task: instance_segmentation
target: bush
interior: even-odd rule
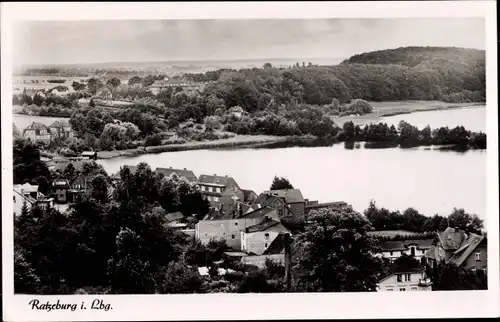
[[[154,134],[146,137],[144,144],[146,146],[158,146],[162,144],[162,137],[161,133],[157,134]]]

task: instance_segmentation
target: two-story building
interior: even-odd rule
[[[394,270],[391,274],[380,280],[377,284],[377,292],[387,292],[420,291],[432,291],[432,283],[430,278],[426,276],[425,269],[420,267],[410,268],[402,268],[402,267]]]
[[[49,129],[53,137],[64,139],[72,138],[74,135],[74,133],[71,126],[68,121],[62,120],[61,121],[57,121],[53,123],[49,126]]]
[[[274,196],[284,200],[286,204],[290,209],[298,221],[299,220],[303,219],[305,215],[305,208],[306,202],[300,190],[298,189],[283,189],[279,190],[264,191],[264,194]]]
[[[258,196],[258,197],[251,205],[252,209],[257,209],[263,207],[270,207],[277,210],[278,214],[280,218],[292,219],[296,220],[298,218],[286,202],[285,198],[270,193],[264,192]]]
[[[169,177],[174,174],[178,176],[179,177],[185,178],[188,182],[193,183],[193,184],[197,182],[197,178],[193,171],[189,170],[185,169],[187,168],[181,169],[175,169],[171,167],[167,168],[163,168],[159,167],[155,169],[156,172],[161,173],[166,177]]]
[[[36,204],[37,199],[41,197],[41,193],[38,192],[38,186],[29,184],[30,183],[26,183],[21,185],[14,185],[13,190],[13,212],[14,216],[19,216],[21,213],[23,205],[26,204],[27,208],[29,209]]]
[[[238,201],[244,201],[244,194],[233,177],[227,176],[219,176],[215,174],[213,175],[200,175],[197,182],[202,195],[205,196],[212,206],[223,210],[223,211],[228,209]]]
[[[405,254],[412,256],[417,260],[422,261],[426,253],[432,246],[434,239],[430,239],[412,240],[395,240],[381,241],[379,245],[381,247],[383,256],[393,261]]]
[[[29,139],[34,142],[42,142],[46,144],[50,143],[51,139],[51,133],[49,129],[46,125],[37,122],[33,122],[32,124],[27,127],[23,130],[23,136],[28,139]]]
[[[448,227],[445,231],[438,233],[438,242],[429,249],[425,254],[428,264],[432,269],[437,264],[445,262],[451,263],[463,268],[479,271],[487,272],[487,239],[485,235],[480,235],[472,233],[468,234],[464,231],[457,228]]]
[[[58,179],[53,181],[50,187],[49,192],[49,196],[53,198],[58,203],[66,203],[67,201],[67,193],[70,188],[70,185],[69,180],[65,179]]]
[[[266,219],[259,223],[255,225],[246,228],[244,232],[241,232],[241,250],[253,254],[258,255],[262,255],[271,244],[278,235],[282,233],[286,233],[290,234],[290,231],[281,224],[279,220],[276,220],[266,216]]]
[[[221,240],[219,239],[224,239],[229,247],[237,249],[241,249],[241,232],[245,232],[247,228],[258,224],[265,220],[266,217],[276,220],[279,220],[276,210],[268,207],[265,207],[243,214],[238,213],[234,214],[229,214],[216,209],[212,211],[202,220],[197,223],[195,227],[195,235],[203,244],[207,244],[212,239]]]

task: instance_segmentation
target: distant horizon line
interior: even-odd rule
[[[295,61],[300,62],[309,60],[328,59],[347,59],[342,57],[330,57],[326,56],[324,57],[301,57],[291,58],[287,57],[281,58],[248,58],[228,59],[230,58],[222,59],[202,59],[194,60],[196,59],[184,60],[160,60],[138,61],[105,61],[101,62],[69,63],[47,63],[27,64],[23,64],[15,65],[14,68],[31,67],[38,67],[59,66],[92,65],[120,64],[136,64],[159,63],[184,63],[207,62],[229,62],[262,61]]]
[[[256,61],[297,61],[297,62],[309,60],[329,59],[344,60],[350,57],[357,55],[380,51],[396,50],[402,48],[448,48],[472,50],[483,51],[487,51],[483,49],[469,47],[448,46],[401,46],[397,47],[367,51],[355,54],[352,54],[347,57],[318,56],[314,57],[298,57],[292,58],[288,57],[278,58],[242,58],[232,59],[228,58],[216,59],[206,59],[174,60],[162,60],[140,61],[108,61],[104,62],[68,63],[48,63],[26,64],[13,65],[14,69],[19,68],[37,67],[39,68],[69,66],[88,66],[95,65],[118,64],[126,64],[171,63],[178,63],[211,62],[233,62]]]

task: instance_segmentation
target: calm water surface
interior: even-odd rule
[[[439,214],[448,215],[454,207],[462,208],[477,215],[486,220],[486,151],[468,151],[464,153],[433,150],[423,148],[407,149],[394,148],[380,149],[345,149],[342,143],[331,146],[315,147],[297,147],[266,149],[199,150],[142,155],[137,157],[119,158],[99,161],[110,174],[118,171],[122,164],[136,165],[141,162],[147,162],[152,168],[161,167],[189,168],[198,176],[202,174],[232,175],[243,189],[251,189],[258,193],[268,189],[275,175],[287,177],[297,187],[301,189],[305,198],[322,202],[333,201],[346,201],[359,211],[366,209],[370,200],[374,199],[379,206],[403,210],[412,206],[427,215]],[[397,125],[401,119],[422,128],[428,124],[433,128],[443,126],[453,127],[461,124],[472,131],[486,131],[486,108],[468,108],[454,110],[422,112],[383,118],[385,122]],[[19,115],[14,115],[13,120],[20,129],[35,121],[49,125],[60,118],[38,117]]]
[[[428,125],[433,129],[438,127],[447,126],[451,128],[462,125],[468,130],[473,131],[486,131],[486,110],[485,106],[480,107],[476,106],[475,107],[456,109],[433,111],[414,112],[416,113],[398,115],[387,117],[383,117],[380,122],[384,122],[389,124],[397,126],[402,119],[409,123],[416,126],[421,129]]]

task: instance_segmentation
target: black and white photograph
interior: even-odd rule
[[[406,292],[393,298],[394,304],[409,292],[433,292],[418,296],[431,298],[435,294],[487,294],[498,280],[498,178],[490,169],[498,151],[496,108],[496,79],[487,78],[492,62],[485,15],[363,16],[220,18],[183,17],[125,18],[66,19],[64,10],[59,18],[11,20],[10,82],[2,84],[2,124],[2,152],[8,151],[12,165],[1,165],[12,181],[3,181],[3,220],[9,222],[11,277],[13,296],[24,295],[23,309],[37,315],[60,311],[116,311],[115,302],[105,301],[108,295],[194,295],[201,301],[211,295],[244,294],[258,297],[263,294],[366,293]],[[71,301],[72,296],[87,296],[85,301]]]

